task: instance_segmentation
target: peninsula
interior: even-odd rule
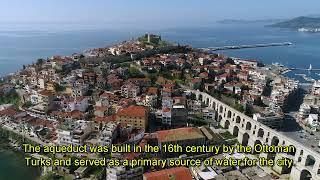
[[[289,69],[280,65],[267,65],[252,59],[245,59],[204,51],[196,48],[165,42],[160,35],[146,34],[141,37],[103,48],[90,49],[81,53],[75,53],[69,56],[57,56],[39,59],[33,64],[26,65],[19,71],[4,78],[0,84],[0,137],[9,139],[16,149],[27,149],[25,159],[27,163],[33,162],[42,168],[42,178],[49,179],[64,177],[71,179],[111,179],[125,177],[139,179],[154,179],[159,177],[178,176],[191,180],[196,177],[204,177],[208,173],[216,179],[242,179],[247,177],[253,179],[257,174],[265,179],[289,177],[310,177],[319,178],[318,169],[320,155],[315,148],[297,141],[279,132],[285,119],[285,109],[294,99],[299,87],[298,82],[281,74]],[[268,156],[268,161],[278,162],[272,167],[264,166],[245,166],[235,165],[227,168],[214,164],[202,168],[202,162],[211,162],[215,159],[226,161],[233,159],[242,159],[246,163],[255,162]],[[224,152],[210,153],[198,149],[198,147],[214,146],[232,148],[238,145],[245,149],[257,146],[261,147],[254,152],[250,150],[246,155],[228,150]],[[285,153],[273,152],[258,153],[265,148],[264,144],[274,147],[294,147],[295,151]],[[108,147],[128,147],[130,144],[137,149],[155,147],[155,151],[118,151],[110,153]],[[62,160],[66,163],[62,166],[51,166],[52,160]],[[86,152],[87,147],[103,147],[102,151]],[[119,164],[131,160],[144,167],[133,164]],[[52,151],[43,152],[40,148],[53,147]],[[292,163],[288,166],[281,165],[283,161],[287,162],[288,157]],[[105,161],[110,163],[107,167],[98,164]],[[305,168],[304,161],[315,168]],[[76,151],[71,147],[84,147]],[[172,162],[168,163],[154,164],[153,162]],[[68,153],[68,148],[73,149],[73,153]],[[188,151],[183,151],[182,147],[187,147]],[[190,162],[197,165],[188,166]],[[138,162],[152,162],[148,164]]]

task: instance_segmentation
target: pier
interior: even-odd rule
[[[298,70],[311,71],[320,71],[320,69],[316,69],[312,67],[312,65],[311,63],[308,69],[304,68],[290,68],[290,70]]]
[[[282,43],[272,43],[260,44],[244,45],[228,46],[215,47],[201,48],[199,49],[206,51],[210,51],[227,50],[237,49],[254,48],[271,47],[278,46],[289,46],[293,44],[294,43],[288,42],[284,42]]]
[[[318,69],[314,69],[300,68],[290,68],[290,70],[297,70],[310,71],[320,71],[320,69],[316,68]]]

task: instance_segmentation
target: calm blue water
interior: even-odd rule
[[[281,42],[289,41],[295,44],[293,46],[235,50],[220,51],[227,55],[260,60],[266,63],[279,62],[287,66],[292,67],[308,68],[311,63],[314,68],[320,68],[320,34],[297,32],[283,29],[265,28],[263,24],[212,24],[207,27],[187,28],[177,28],[165,30],[153,31],[160,34],[166,39],[177,43],[186,44],[190,44],[195,47],[205,47],[246,44]],[[38,58],[49,57],[55,55],[69,55],[75,52],[81,52],[87,48],[101,47],[143,34],[148,31],[140,30],[142,31],[110,30],[73,30],[61,28],[54,26],[54,28],[43,30],[21,30],[21,27],[4,30],[0,30],[0,76],[17,70],[21,68],[23,64],[31,63]],[[320,77],[314,73],[310,75],[315,78]],[[298,73],[293,71],[291,74]]]
[[[230,24],[226,25],[218,24],[205,28],[194,28],[177,30],[173,30],[162,32],[162,35],[177,42],[182,42],[187,44],[191,44],[195,47],[208,47],[232,45],[254,44],[261,43],[287,42],[289,41],[293,43],[293,46],[271,47],[251,49],[229,50],[218,52],[232,56],[259,60],[265,63],[272,64],[270,63],[278,62],[289,67],[308,68],[311,64],[314,69],[320,69],[320,33],[304,33],[285,29],[269,28],[264,27],[265,24]],[[320,79],[319,72],[293,71],[286,74],[290,77],[293,77],[298,80],[303,81],[303,79],[299,76],[295,76],[295,74],[306,74],[315,79]]]
[[[9,148],[7,144],[0,141],[0,179],[3,180],[22,180],[20,179],[27,180],[35,180],[40,174],[40,170],[37,168],[31,167],[27,167],[25,164],[24,156],[22,153],[13,151]]]
[[[295,44],[293,46],[235,50],[222,51],[220,52],[231,56],[237,56],[245,58],[261,60],[265,63],[279,62],[290,67],[299,67],[308,68],[311,63],[314,68],[320,68],[320,33],[317,34],[297,32],[289,30],[269,28],[265,28],[263,24],[213,24],[207,27],[187,28],[178,28],[166,30],[153,31],[162,35],[164,39],[183,44],[190,44],[195,47],[205,47],[245,44],[281,42],[289,41]],[[26,30],[22,31],[16,28],[12,30],[0,30],[0,74],[2,75],[13,72],[22,67],[22,64],[30,63],[41,57],[49,57],[55,55],[68,55],[77,52],[81,52],[85,49],[104,46],[137,36],[147,32],[143,30],[139,31],[113,30],[69,30],[59,29],[56,25],[54,30],[47,29],[45,30]]]
[[[34,31],[0,31],[0,75],[2,75],[13,72],[21,68],[23,64],[27,64],[33,62],[38,58],[43,58],[50,57],[54,55],[70,55],[75,52],[81,52],[87,49],[97,47],[102,47],[134,36],[129,33],[119,33],[115,31],[58,31],[54,32]]]

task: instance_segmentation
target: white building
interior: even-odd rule
[[[310,125],[312,129],[319,127],[319,123],[320,125],[319,121],[318,114],[309,114],[308,118],[307,119],[308,125]]]
[[[94,123],[92,122],[80,120],[75,122],[69,121],[64,122],[57,130],[57,134],[58,138],[57,140],[57,144],[62,145],[70,145],[68,144],[77,145],[83,145],[84,142],[88,135],[93,132],[94,128]]]
[[[143,178],[143,168],[141,167],[137,167],[132,169],[128,169],[124,167],[120,166],[119,167],[107,168],[106,169],[106,180],[142,180]]]
[[[299,112],[299,117],[303,118],[308,116],[311,110],[311,107],[310,106],[306,104],[302,104],[300,107]]]
[[[118,135],[117,129],[118,131],[118,125],[117,123],[109,122],[109,123],[105,125],[104,129],[101,131],[100,136],[100,144],[104,146],[110,146],[112,144],[113,140],[115,140]]]
[[[144,104],[145,106],[154,107],[156,105],[157,101],[157,95],[147,95],[145,96],[145,100]]]
[[[83,96],[79,97],[73,98],[70,100],[66,100],[63,102],[62,103],[63,110],[66,111],[71,112],[69,111],[74,111],[79,110],[77,111],[85,112],[87,109],[89,105],[88,102],[88,98]]]
[[[46,82],[43,78],[39,78],[38,81],[38,85],[40,89],[45,89],[45,86]]]
[[[121,93],[123,97],[128,98],[133,98],[137,97],[140,92],[140,90],[139,86],[136,85],[131,83],[130,83],[123,85],[121,88]]]
[[[312,93],[315,95],[320,95],[320,80],[316,81],[315,81],[312,87]]]

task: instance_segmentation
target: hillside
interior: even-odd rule
[[[290,20],[277,23],[270,25],[267,26],[271,27],[288,28],[292,29],[307,28],[320,28],[320,18],[310,17],[298,17]]]

